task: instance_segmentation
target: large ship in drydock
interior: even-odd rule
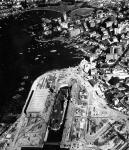
[[[58,90],[56,97],[55,95],[55,101],[52,112],[50,116],[50,121],[49,126],[51,130],[59,130],[63,122],[64,117],[66,110],[67,105],[70,98],[70,86],[69,88],[68,84],[64,84],[59,88],[59,92]]]

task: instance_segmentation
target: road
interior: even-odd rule
[[[85,142],[92,143],[100,136],[106,131],[110,128],[111,128],[110,124],[114,123],[114,121],[118,120],[122,120],[125,119],[126,121],[128,116],[125,115],[120,112],[114,110],[108,107],[106,102],[102,96],[102,98],[97,95],[96,93],[97,89],[97,84],[96,87],[92,87],[88,80],[86,78],[84,81],[84,76],[79,74],[79,75],[75,73],[76,74],[71,75],[71,79],[72,78],[77,80],[77,83],[81,84],[85,87],[88,92],[88,98],[86,99],[87,103],[87,105],[85,108],[86,111],[85,116],[79,116],[77,117],[84,118],[85,118]],[[74,143],[74,141],[71,141],[70,136],[71,129],[69,128],[73,128],[74,124],[73,125],[73,121],[76,115],[75,116],[75,112],[71,113],[68,113],[68,119],[66,124],[65,133],[67,133],[67,141],[64,136],[64,140],[62,141],[62,145],[65,144],[72,143],[70,142]],[[92,135],[90,135],[91,126],[90,123],[88,126],[88,118],[93,119],[93,120],[99,118],[99,120],[106,119],[107,119],[107,122],[103,123],[103,126],[100,127],[96,132],[97,133],[92,133]],[[74,107],[74,111],[76,110],[75,108],[80,108],[81,111],[82,107],[82,106],[75,104],[74,103],[75,99],[73,99],[69,108],[69,112],[71,112],[71,108],[72,110]],[[93,113],[93,108],[95,108],[95,113]],[[90,129],[87,133],[87,128],[89,128]],[[91,114],[88,112],[92,111],[92,113]],[[80,141],[82,140],[81,138]],[[88,146],[87,143],[86,145]],[[127,124],[129,124],[128,122]]]

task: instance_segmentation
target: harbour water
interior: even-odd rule
[[[35,41],[35,39],[28,33],[26,29],[28,25],[27,20],[22,24],[18,21],[17,16],[10,16],[10,17],[0,21],[0,51],[0,72],[1,94],[1,98],[0,102],[1,110],[0,122],[4,122],[9,123],[12,118],[14,117],[9,114],[20,114],[31,86],[34,80],[40,75],[50,70],[66,68],[66,67],[73,66],[77,65],[81,60],[83,56],[82,52],[76,51],[76,48],[68,48],[66,43],[57,40],[46,42],[41,42]],[[29,25],[31,20],[28,19]],[[17,20],[17,24],[16,21],[14,21]],[[39,17],[37,20],[38,21]],[[15,121],[15,116],[14,119]]]

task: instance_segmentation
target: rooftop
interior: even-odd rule
[[[29,105],[26,112],[28,113],[35,112],[42,112],[44,109],[46,100],[49,93],[49,90],[47,89],[37,89],[39,90],[35,91],[34,95],[33,95]]]

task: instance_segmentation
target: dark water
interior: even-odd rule
[[[40,18],[39,14],[36,20],[36,15],[30,13],[28,16],[27,12],[25,18],[23,13],[21,16],[14,16],[16,17],[10,16],[10,17],[0,21],[0,78],[1,91],[0,106],[0,122],[10,122],[13,118],[15,121],[15,116],[7,116],[11,113],[16,114],[20,114],[31,86],[35,78],[47,71],[55,69],[68,67],[77,65],[80,61],[83,54],[81,52],[77,52],[74,48],[67,48],[67,43],[63,43],[59,41],[52,41],[45,43],[36,42],[31,36],[25,29],[30,25],[39,22]],[[53,52],[50,50],[57,50]]]

